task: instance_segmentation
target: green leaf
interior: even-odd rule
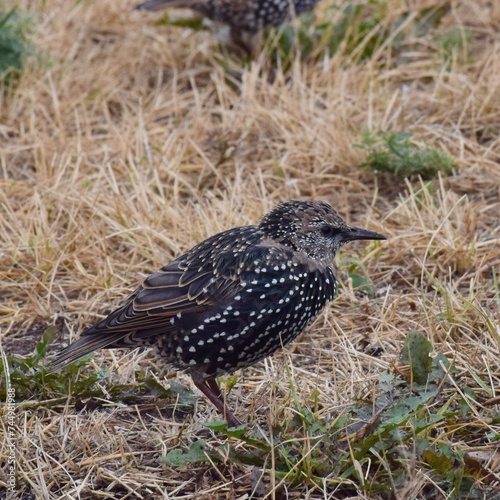
[[[432,362],[430,355],[432,347],[430,342],[426,339],[424,335],[417,331],[410,331],[406,337],[402,353],[403,362],[410,365],[413,381],[420,385],[426,385],[431,370]]]
[[[36,348],[36,355],[32,358],[33,362],[32,364],[38,364],[39,360],[45,359],[48,347],[53,341],[56,337],[58,332],[56,326],[51,326],[43,332],[41,341],[37,343]]]
[[[207,461],[207,455],[205,451],[206,447],[206,442],[203,440],[197,440],[191,444],[189,450],[185,453],[179,449],[172,450],[159,460],[164,463],[170,466],[176,467],[190,464],[192,463],[203,462]]]
[[[375,289],[371,280],[367,277],[366,268],[361,261],[355,258],[351,257],[342,257],[339,262],[343,266],[348,265],[347,273],[352,282],[353,289],[358,290],[365,293],[370,296],[373,296],[375,292]]]
[[[429,380],[434,380],[441,379],[450,368],[451,364],[448,358],[442,353],[438,353],[432,360],[432,367],[431,371],[429,375]]]
[[[189,28],[195,31],[205,31],[208,29],[204,23],[204,18],[201,16],[186,18],[178,18],[165,14],[164,16],[154,23],[157,26],[172,26],[180,28]]]
[[[234,437],[240,439],[246,434],[248,430],[245,424],[233,428],[229,428],[227,422],[224,420],[217,420],[205,423],[204,426],[215,431],[221,432],[229,436]]]
[[[438,414],[432,414],[430,415],[426,415],[425,418],[419,418],[415,417],[410,419],[410,423],[413,425],[416,434],[421,432],[446,418],[444,415]]]
[[[438,473],[441,475],[445,475],[452,470],[453,466],[453,460],[447,456],[443,453],[438,453],[434,451],[430,450],[425,450],[422,454],[423,460]]]
[[[256,432],[250,433],[250,429],[245,424],[232,428],[230,428],[225,420],[217,420],[215,421],[205,423],[205,426],[208,428],[226,435],[226,436],[240,440],[249,445],[268,452],[270,448],[266,439],[260,433],[260,435]]]

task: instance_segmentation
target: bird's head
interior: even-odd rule
[[[378,233],[348,225],[329,203],[318,201],[314,202],[293,200],[280,204],[263,217],[259,226],[266,236],[279,243],[289,246],[295,250],[300,251],[325,265],[330,265],[340,247],[349,241],[360,240],[385,240],[386,237]]]

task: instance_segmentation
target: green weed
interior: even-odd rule
[[[470,50],[472,43],[472,35],[470,31],[456,27],[452,27],[447,31],[434,37],[434,41],[443,63],[449,68],[454,59],[461,63],[471,63]]]
[[[310,58],[317,61],[326,55],[330,56],[340,51],[351,54],[353,60],[358,61],[370,58],[374,53],[387,39],[390,34],[390,28],[384,26],[382,22],[382,8],[375,12],[367,11],[365,5],[354,3],[350,3],[342,7],[340,17],[335,21],[337,7],[332,6],[326,10],[325,20],[315,25],[315,17],[313,12],[301,16],[299,21],[294,24],[288,24],[277,30],[267,30],[265,38],[270,57],[275,64],[285,68],[299,55],[302,60]],[[399,37],[393,41],[394,45],[398,43]]]
[[[354,257],[343,257],[338,260],[342,268],[346,268],[347,275],[351,281],[353,290],[361,292],[370,297],[373,297],[375,293],[375,288],[372,281],[369,277],[365,266],[360,260]]]
[[[403,177],[421,176],[424,180],[434,177],[440,172],[448,175],[455,165],[453,159],[443,152],[431,147],[419,147],[412,142],[410,132],[400,132],[368,131],[363,134],[362,143],[353,146],[366,152],[366,157],[361,166],[377,171],[386,172]]]
[[[447,10],[441,7],[424,8],[417,12],[403,11],[399,17],[389,18],[387,0],[372,0],[367,3],[348,2],[341,7],[331,6],[326,9],[322,21],[316,24],[314,13],[302,15],[297,23],[287,25],[277,30],[267,30],[265,40],[271,59],[278,65],[285,68],[299,55],[300,59],[321,60],[339,52],[348,57],[350,61],[357,63],[372,58],[382,46],[391,52],[398,52],[406,39],[410,36],[423,37],[438,25]]]
[[[153,377],[142,371],[137,375],[138,383],[132,384],[118,384],[108,383],[105,388],[100,386],[98,382],[109,381],[111,374],[107,370],[97,371],[85,368],[94,355],[88,355],[68,365],[58,372],[48,372],[42,363],[45,359],[48,348],[57,334],[56,327],[50,327],[44,332],[41,340],[37,344],[33,355],[25,358],[13,355],[5,355],[0,361],[0,400],[5,400],[9,387],[15,390],[16,402],[22,406],[35,406],[49,403],[50,405],[59,404],[66,401],[69,395],[81,406],[84,399],[94,400],[99,399],[118,401],[125,404],[134,404],[145,398],[163,399],[175,401],[182,405],[188,405],[193,403],[196,397],[191,391],[176,383],[171,383],[169,389],[165,388]],[[90,406],[96,407],[95,403],[91,402]]]
[[[34,54],[34,49],[30,39],[34,25],[34,21],[33,16],[28,13],[22,13],[16,7],[7,13],[0,12],[0,78],[6,86],[12,83],[20,74],[24,64],[29,56]]]
[[[158,20],[154,24],[158,26],[171,26],[181,28],[189,28],[195,31],[207,31],[208,29],[206,25],[204,24],[202,16],[198,16],[190,18],[179,18],[165,14]]]
[[[317,417],[317,407],[313,410],[296,402],[292,419],[279,423],[268,433],[260,428],[254,429],[246,425],[230,429],[224,421],[209,422],[206,427],[227,438],[216,444],[196,439],[185,452],[180,448],[170,451],[161,461],[167,465],[176,466],[209,461],[223,464],[227,459],[240,464],[257,466],[269,474],[273,474],[280,484],[316,486],[340,489],[347,495],[353,489],[352,484],[356,484],[369,495],[393,495],[409,481],[415,472],[415,464],[433,476],[440,489],[446,492],[449,498],[460,498],[473,493],[475,480],[488,475],[477,460],[461,450],[459,435],[454,441],[453,429],[472,430],[477,423],[470,406],[458,395],[443,397],[452,386],[450,379],[454,374],[453,364],[441,353],[431,357],[431,345],[420,332],[409,332],[402,356],[410,366],[408,374],[383,372],[370,400],[356,402],[337,416],[321,420]],[[467,392],[475,393],[470,387]]]

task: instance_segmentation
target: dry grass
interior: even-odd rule
[[[279,69],[271,82],[265,55],[248,67],[229,54],[227,64],[241,75],[241,81],[229,76],[220,63],[222,56],[213,34],[153,25],[149,16],[129,11],[130,1],[71,2],[49,0],[45,3],[20,1],[21,7],[37,11],[36,45],[49,54],[48,62],[25,73],[14,91],[4,94],[0,105],[0,345],[5,352],[27,355],[49,325],[58,326],[58,345],[74,339],[83,328],[111,310],[148,274],[207,236],[233,226],[253,223],[276,202],[292,198],[326,198],[351,222],[388,235],[384,245],[347,246],[340,257],[357,256],[377,290],[370,299],[346,285],[336,301],[306,334],[282,353],[241,373],[229,397],[236,414],[265,429],[272,443],[273,425],[291,420],[299,402],[309,406],[319,421],[330,422],[356,401],[373,398],[380,373],[400,370],[399,353],[408,330],[424,331],[435,351],[453,360],[455,370],[440,402],[463,397],[469,407],[467,419],[436,428],[436,437],[480,462],[475,498],[493,498],[500,485],[498,389],[500,385],[500,226],[500,8],[492,1],[387,0],[387,26],[409,5],[410,13],[437,3],[447,10],[439,25],[423,38],[409,32],[396,52],[389,40],[362,62],[344,50],[318,59],[294,60],[284,75]],[[250,498],[260,472],[232,460],[176,467],[160,463],[160,457],[181,445],[184,450],[201,435],[214,450],[224,438],[204,430],[204,423],[219,417],[202,398],[173,418],[174,404],[147,400],[130,405],[109,402],[95,411],[76,411],[74,397],[56,405],[37,396],[17,408],[17,498]],[[455,174],[426,183],[418,180],[404,181],[358,168],[364,154],[353,146],[365,130],[411,130],[417,143],[434,145],[456,159]],[[380,498],[359,481],[314,482],[284,482],[270,473],[264,495],[270,498]],[[133,384],[141,367],[167,385],[168,370],[159,371],[147,353],[99,352],[88,370],[110,369],[111,374],[104,384]],[[393,498],[457,498],[443,490],[439,479],[417,461],[408,466],[407,482],[396,486]],[[456,52],[446,65],[432,40],[452,27],[466,28],[472,36],[467,58]],[[383,346],[382,357],[370,356],[370,346]],[[473,389],[475,399],[463,395],[464,387]],[[327,0],[317,10],[318,19],[327,9]],[[190,386],[189,377],[178,375],[180,383]],[[272,470],[275,456],[271,452],[267,467]]]

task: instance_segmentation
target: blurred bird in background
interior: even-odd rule
[[[257,43],[258,37],[263,28],[278,26],[293,18],[311,10],[315,7],[319,0],[148,0],[135,6],[134,10],[143,10],[154,11],[166,8],[187,8],[199,13],[211,20],[222,23],[230,27],[231,38],[234,43],[242,48],[250,55],[254,54]]]

